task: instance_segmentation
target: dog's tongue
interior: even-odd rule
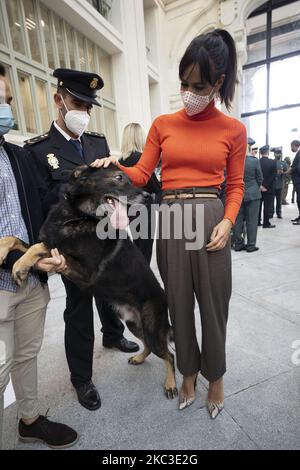
[[[115,200],[114,203],[114,208],[113,212],[109,215],[112,226],[116,229],[125,229],[129,224],[129,219],[127,213],[127,206],[121,203],[117,200]]]

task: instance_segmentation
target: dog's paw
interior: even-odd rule
[[[142,355],[144,354],[141,354],[133,356],[132,357],[128,359],[128,363],[132,365],[139,365],[143,363],[145,359],[146,358]]]
[[[0,243],[0,267],[3,264],[8,254],[8,250],[7,247],[3,246],[2,247]]]
[[[20,259],[14,265],[12,271],[12,276],[17,285],[20,286],[23,284],[27,277],[30,268],[24,266]]]
[[[178,397],[178,391],[176,387],[177,386],[171,386],[171,387],[166,385],[164,388],[164,392],[165,396],[169,399],[174,399],[177,395]]]

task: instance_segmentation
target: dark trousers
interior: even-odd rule
[[[259,221],[261,221],[262,207],[263,204],[263,226],[266,226],[271,225],[269,220],[272,216],[272,210],[274,198],[274,193],[268,192],[262,192],[262,197],[259,214]]]
[[[282,188],[279,189],[275,189],[275,196],[273,200],[272,213],[272,217],[274,214],[276,209],[276,213],[278,217],[282,215]],[[275,201],[276,203],[276,208],[275,207]]]
[[[247,243],[247,247],[252,247],[256,246],[257,232],[257,223],[259,212],[261,200],[259,198],[258,200],[248,201],[243,201],[239,212],[236,221],[233,231],[234,235],[235,245],[236,248],[241,248],[245,245],[245,241],[243,235],[243,228],[244,220],[246,223]]]
[[[164,240],[161,236],[161,221],[164,215],[160,212],[160,223],[157,244],[157,258],[159,270],[163,281],[167,297],[171,321],[174,331],[177,365],[180,372],[185,376],[191,375],[200,370],[202,375],[210,382],[215,381],[222,377],[226,370],[225,343],[229,304],[231,293],[231,252],[229,239],[225,248],[216,252],[208,252],[205,247],[208,242],[214,227],[222,220],[224,213],[224,208],[220,199],[202,199],[176,200],[179,205],[192,204],[193,218],[193,225],[195,224],[196,204],[204,204],[204,224],[201,228],[204,232],[204,246],[200,249],[186,250],[186,238],[175,239],[173,231],[175,226],[171,216],[171,237]],[[200,311],[202,328],[202,346],[200,351],[196,335],[194,311],[195,303],[195,295],[198,302]],[[167,202],[163,201],[162,206]]]
[[[297,200],[297,204],[299,212],[299,217],[300,215],[300,183],[296,183],[298,184],[294,184],[294,188],[296,193]]]
[[[66,308],[64,313],[65,329],[65,348],[67,360],[71,375],[71,381],[75,387],[92,379],[92,374],[94,339],[93,297],[82,291],[74,284],[63,276],[61,276],[66,290]],[[97,298],[95,298],[97,309],[102,325],[103,338],[110,340],[118,338],[123,335],[124,329],[123,324],[109,305]]]

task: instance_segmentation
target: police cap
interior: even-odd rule
[[[101,106],[99,102],[96,100],[97,96],[96,92],[101,89],[105,85],[102,79],[99,75],[92,73],[86,72],[70,69],[64,69],[60,68],[53,71],[53,76],[57,78],[58,82],[57,86],[66,89],[70,94],[83,101],[89,103]]]

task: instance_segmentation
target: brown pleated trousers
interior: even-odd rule
[[[186,240],[184,236],[180,239],[174,239],[174,219],[171,218],[171,239],[163,239],[161,233],[163,213],[159,213],[159,228],[157,244],[157,262],[167,296],[171,322],[174,330],[177,364],[179,371],[186,377],[199,371],[210,383],[222,377],[226,370],[226,359],[225,348],[227,319],[232,286],[231,267],[231,256],[230,239],[224,249],[216,252],[208,252],[205,247],[209,240],[214,227],[223,219],[224,208],[220,199],[199,198],[201,199],[173,200],[163,201],[162,206],[167,203],[170,208],[175,202],[182,206],[186,204],[192,204],[192,223],[195,228],[196,216],[196,205],[204,204],[204,226],[200,227],[204,232],[204,243],[202,249],[186,250]],[[199,305],[202,329],[202,343],[200,351],[196,335],[194,310],[195,304],[195,295]]]

